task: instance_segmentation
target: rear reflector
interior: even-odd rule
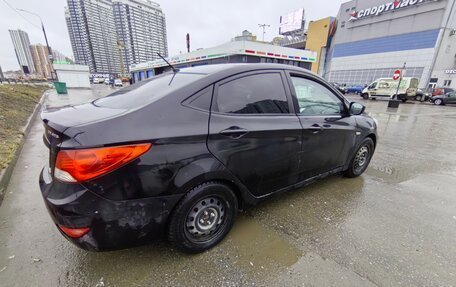
[[[88,227],[84,228],[70,228],[60,225],[58,225],[59,229],[63,232],[68,236],[72,238],[79,238],[88,233],[90,230]]]
[[[89,180],[110,172],[134,160],[149,150],[151,146],[150,142],[145,144],[127,145],[102,148],[71,150],[62,150],[58,153],[54,173],[55,178],[65,182],[81,182]]]

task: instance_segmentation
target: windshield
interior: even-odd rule
[[[143,81],[117,91],[103,98],[94,101],[93,104],[97,106],[112,108],[121,108],[130,109],[140,107],[153,102],[205,76],[204,74],[174,73],[168,73]]]

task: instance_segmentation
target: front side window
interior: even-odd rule
[[[216,108],[219,112],[237,114],[289,114],[289,107],[284,87],[280,73],[265,73],[263,74],[251,75],[236,79],[219,86],[216,103]]]
[[[343,111],[343,105],[342,101],[329,90],[320,84],[311,80],[299,77],[291,77],[292,80],[299,106],[299,111],[301,115],[340,115]]]

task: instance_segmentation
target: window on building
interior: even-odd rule
[[[451,86],[451,84],[452,80],[445,80],[444,82],[444,86],[449,87],[447,86]]]
[[[280,114],[289,113],[289,107],[280,73],[265,73],[239,78],[222,85],[218,88],[217,103],[217,110],[224,113],[243,114]]]

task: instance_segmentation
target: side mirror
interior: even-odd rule
[[[365,106],[359,103],[355,102],[351,102],[349,108],[349,113],[352,115],[359,115],[363,113],[365,109]]]

